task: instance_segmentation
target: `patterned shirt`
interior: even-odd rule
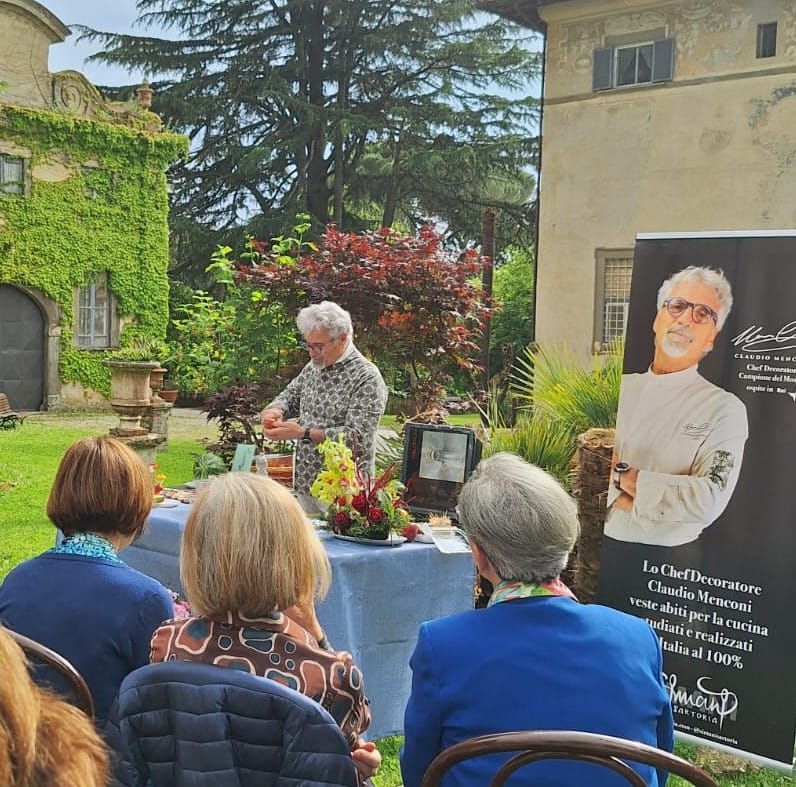
[[[152,663],[174,660],[193,661],[241,670],[268,678],[306,695],[324,707],[336,721],[353,751],[358,737],[370,724],[371,718],[361,672],[348,652],[323,650],[302,626],[281,613],[265,618],[246,618],[230,612],[225,616],[212,619],[199,617],[166,621],[155,632],[152,638],[150,659]]]
[[[365,471],[373,475],[375,471],[375,452],[377,429],[387,403],[387,388],[377,367],[369,361],[351,344],[339,361],[321,370],[310,361],[277,398],[265,408],[281,410],[285,419],[297,417],[300,424],[306,428],[324,428],[326,439],[336,439],[341,433]],[[322,468],[322,459],[314,445],[301,443],[297,446],[294,475],[294,491],[307,492]]]

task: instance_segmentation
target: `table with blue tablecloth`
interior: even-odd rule
[[[366,693],[370,700],[373,719],[367,738],[373,739],[402,732],[404,708],[410,692],[411,680],[409,661],[421,622],[472,608],[474,571],[470,554],[443,554],[432,544],[406,543],[396,547],[362,545],[339,540],[324,532],[319,532],[327,551],[332,569],[332,585],[327,598],[317,606],[318,617],[333,647],[350,651],[364,673]],[[174,508],[153,508],[145,533],[131,546],[121,552],[120,557],[131,566],[158,579],[171,589],[181,591],[178,562],[180,538],[191,505],[180,503]]]

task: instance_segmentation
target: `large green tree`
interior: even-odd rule
[[[105,48],[95,59],[149,75],[156,89],[154,108],[175,128],[190,135],[193,146],[188,160],[174,172],[174,209],[185,227],[195,223],[216,229],[245,227],[265,238],[299,210],[306,210],[319,227],[332,218],[341,226],[361,224],[363,200],[377,203],[377,223],[433,214],[464,236],[478,239],[477,216],[482,208],[512,206],[521,213],[531,194],[527,171],[533,162],[536,100],[529,95],[540,64],[517,28],[498,18],[477,13],[472,0],[203,0],[137,0],[141,29],[166,31],[166,35],[118,35],[83,29],[82,34]]]

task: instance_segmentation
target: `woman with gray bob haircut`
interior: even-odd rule
[[[461,525],[474,547],[490,561],[495,571],[502,579],[541,583],[555,579],[565,567],[569,554],[578,538],[579,528],[575,503],[557,481],[543,470],[510,453],[502,452],[482,460],[460,493],[457,509]]]
[[[404,787],[419,787],[430,763],[441,751],[475,736],[522,730],[578,730],[621,737],[671,751],[673,747],[673,723],[670,699],[663,681],[661,645],[653,628],[643,620],[597,604],[580,604],[559,577],[579,532],[575,503],[550,474],[510,453],[498,453],[482,460],[460,491],[457,508],[459,520],[470,541],[475,567],[495,587],[486,609],[472,609],[421,624],[417,644],[411,658],[412,686],[404,721],[405,738],[400,760]],[[588,763],[549,761],[536,764],[522,783],[561,787],[579,785],[614,787],[616,774]],[[445,787],[484,787],[509,755],[475,758],[456,765],[445,775]],[[648,787],[662,787],[667,776],[647,765],[632,765]]]

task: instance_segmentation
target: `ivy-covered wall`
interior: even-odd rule
[[[0,142],[26,152],[29,184],[25,194],[0,194],[0,283],[20,285],[39,291],[59,305],[61,321],[59,372],[62,383],[79,383],[83,388],[109,394],[109,374],[102,362],[112,351],[86,351],[73,347],[74,324],[73,303],[75,288],[86,284],[91,273],[107,271],[109,287],[116,299],[118,316],[124,326],[119,343],[125,345],[134,339],[163,339],[168,318],[168,203],[165,171],[168,164],[187,152],[187,139],[180,135],[148,130],[143,119],[137,126],[70,116],[66,113],[0,104]]]

